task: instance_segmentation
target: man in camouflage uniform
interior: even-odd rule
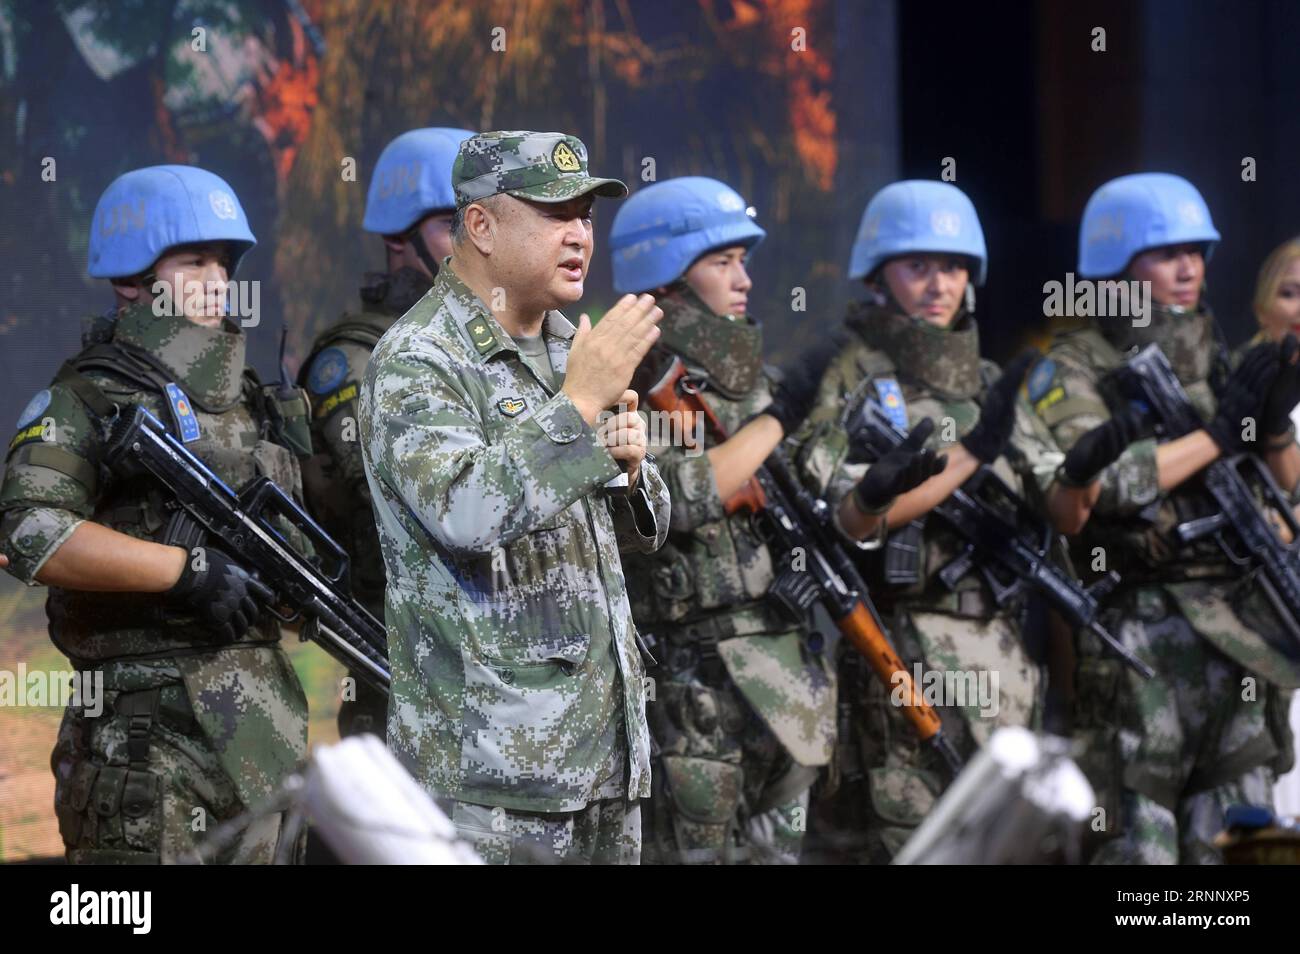
[[[47,584],[50,637],[77,669],[103,677],[106,700],[102,713],[74,705],[66,711],[52,758],[60,830],[72,863],[145,863],[174,860],[202,845],[206,833],[266,798],[306,755],[306,700],[288,659],[279,646],[280,628],[258,608],[270,594],[227,552],[182,538],[176,512],[149,476],[120,478],[103,466],[107,426],[122,409],[143,405],[216,474],[235,488],[260,473],[300,493],[297,454],[309,451],[305,395],[287,388],[262,388],[244,361],[246,339],[238,323],[225,316],[228,280],[254,239],[237,199],[222,178],[189,166],[158,166],[126,173],[109,186],[96,207],[89,247],[89,274],[113,281],[117,313],[94,321],[85,350],[62,367],[49,388],[38,393],[19,417],[0,494],[0,544],[10,560],[9,572],[27,585]],[[279,815],[258,820],[215,856],[224,862],[270,862],[280,837]]]
[[[1103,807],[1097,826],[1106,838],[1094,860],[1115,863],[1200,863],[1220,860],[1211,840],[1222,827],[1224,809],[1233,802],[1269,803],[1273,775],[1291,764],[1291,742],[1284,722],[1291,689],[1300,684],[1300,652],[1288,638],[1251,577],[1230,565],[1212,540],[1181,548],[1171,534],[1177,524],[1206,511],[1196,474],[1220,456],[1246,452],[1263,454],[1281,487],[1294,495],[1300,488],[1300,454],[1288,416],[1298,397],[1295,368],[1279,374],[1279,345],[1270,343],[1248,351],[1234,372],[1202,293],[1205,262],[1219,237],[1202,197],[1188,181],[1167,174],[1139,174],[1112,180],[1092,195],[1081,224],[1078,274],[1084,278],[1150,281],[1151,313],[1096,318],[1082,330],[1060,335],[1031,376],[1030,398],[1062,448],[1071,448],[1088,429],[1129,405],[1110,374],[1147,343],[1159,344],[1207,427],[1159,446],[1153,437],[1137,441],[1102,474],[1099,497],[1079,545],[1079,566],[1094,564],[1099,553],[1122,578],[1109,628],[1156,670],[1157,678],[1146,683],[1099,655],[1090,638],[1080,640],[1075,730],[1088,747],[1085,764]]]
[[[645,431],[627,384],[656,336],[660,313],[649,296],[623,298],[593,329],[584,315],[576,330],[555,308],[579,300],[594,245],[590,212],[595,195],[625,195],[622,182],[588,176],[585,145],[562,133],[490,132],[463,142],[452,171],[457,206],[452,255],[427,295],[382,337],[366,370],[360,406],[361,436],[387,574],[385,610],[393,677],[388,744],[430,793],[451,800],[450,818],[486,859],[496,862],[553,859],[632,863],[640,857],[640,799],[649,793],[649,742],[645,720],[644,670],[619,559],[620,547],[651,550],[661,545],[668,525],[668,493],[645,452]]]
[[[727,434],[685,435],[668,427],[657,427],[650,446],[674,500],[667,545],[653,555],[629,555],[625,561],[634,618],[652,640],[659,664],[648,715],[657,753],[646,831],[646,858],[657,863],[797,863],[806,822],[809,787],[832,753],[836,684],[804,612],[780,604],[771,593],[784,556],[769,549],[753,507],[738,505],[757,469],[809,410],[829,347],[789,366],[780,379],[762,364],[761,327],[746,315],[750,280],[745,267],[747,256],[765,235],[736,191],[714,179],[686,176],[645,187],[619,209],[610,236],[615,290],[654,293],[664,312],[663,335],[639,369],[633,385],[643,397],[678,357]]]
[[[1048,490],[1063,456],[1018,393],[1031,354],[1022,355],[1002,374],[980,355],[972,284],[984,283],[986,248],[974,207],[958,188],[940,182],[906,181],[887,186],[869,202],[852,254],[850,277],[865,280],[869,298],[851,306],[846,323],[852,339],[831,363],[822,382],[817,407],[797,441],[799,466],[812,488],[825,498],[848,535],[865,540],[889,527],[889,544],[862,562],[873,599],[885,615],[894,644],[908,668],[975,676],[978,691],[938,707],[946,733],[966,758],[1000,726],[1039,727],[1044,704],[1043,646],[1026,642],[1020,601],[998,605],[978,567],[948,586],[938,574],[965,546],[955,533],[927,514],[985,464],[1032,506],[1048,512]],[[846,645],[839,658],[843,703],[840,756],[826,794],[834,799],[819,807],[819,832],[826,823],[828,847],[844,860],[887,862],[929,811],[942,787],[943,770],[902,716],[891,692]],[[845,419],[867,399],[878,401],[898,426],[945,452],[946,468],[901,497],[876,487],[881,464],[854,463],[847,444]]]
[[[428,291],[443,259],[451,253],[450,225],[455,202],[451,186],[451,168],[459,143],[473,134],[469,130],[423,127],[400,135],[383,150],[376,164],[368,192],[363,229],[383,237],[388,267],[384,273],[367,273],[360,291],[361,307],[356,313],[347,313],[317,336],[303,365],[300,383],[309,391],[313,405],[312,438],[316,453],[303,467],[304,491],[313,515],[351,557],[351,594],[378,618],[383,619],[384,572],[357,431],[357,402],[366,364],[376,343],[392,324]],[[387,697],[354,674],[344,692],[338,720],[341,737],[367,731],[384,737]]]

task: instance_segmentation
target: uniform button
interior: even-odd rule
[[[515,679],[515,672],[511,669],[505,669],[500,672],[500,677],[503,682],[507,684],[513,684]]]

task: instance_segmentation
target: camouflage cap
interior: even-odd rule
[[[578,138],[558,132],[492,131],[473,136],[461,144],[452,169],[452,180],[458,209],[473,202],[500,193],[539,202],[558,203],[592,192],[602,196],[621,197],[628,193],[627,185],[616,179],[596,178],[587,174],[587,148]]]

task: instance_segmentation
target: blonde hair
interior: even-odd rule
[[[1300,237],[1295,237],[1284,242],[1272,251],[1262,264],[1257,278],[1252,306],[1256,318],[1262,325],[1279,288],[1284,274],[1292,262],[1300,257]]]

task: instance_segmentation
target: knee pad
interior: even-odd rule
[[[675,854],[681,863],[724,863],[733,859],[733,838],[742,792],[743,772],[739,765],[708,759],[665,755],[661,760],[662,780],[659,820],[666,822],[672,834],[673,845],[663,845],[665,831],[659,831],[658,838],[666,855]]]

